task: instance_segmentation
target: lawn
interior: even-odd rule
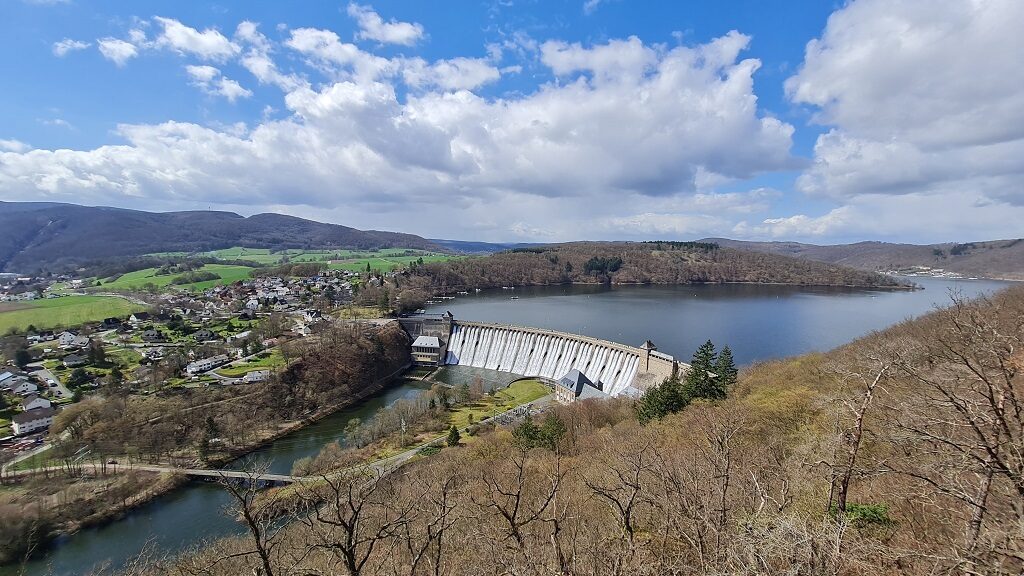
[[[233,378],[241,377],[250,372],[263,369],[270,369],[279,367],[284,364],[284,359],[279,350],[273,349],[256,355],[243,362],[224,368],[215,371],[222,376]]]
[[[137,290],[151,284],[159,288],[168,287],[180,274],[157,275],[158,268],[149,268],[124,274],[111,282],[104,281],[98,289],[103,290]],[[173,287],[185,290],[203,290],[218,285],[227,284],[250,277],[252,268],[244,266],[239,266],[219,264],[209,264],[202,267],[199,271],[210,272],[219,275],[219,279],[189,284],[176,285]]]
[[[551,389],[541,381],[533,379],[515,381],[506,388],[499,391],[492,396],[485,396],[475,403],[458,406],[452,409],[449,415],[451,423],[462,429],[469,425],[469,414],[473,415],[474,422],[524,404],[530,403],[551,393]]]
[[[59,298],[39,300],[22,303],[16,308],[0,311],[0,333],[5,333],[13,328],[22,332],[30,325],[43,329],[77,326],[89,322],[100,321],[108,317],[123,317],[135,312],[144,310],[145,307],[117,297],[86,296],[68,296]]]
[[[396,268],[405,266],[422,258],[424,263],[445,261],[456,257],[449,255],[429,253],[421,256],[379,256],[350,259],[346,259],[342,261],[333,261],[327,266],[331,269],[345,270],[359,272],[364,272],[368,262],[372,271],[390,272]]]

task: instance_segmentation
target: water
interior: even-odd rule
[[[432,307],[431,312],[452,311],[458,319],[514,324],[576,333],[636,346],[649,338],[664,352],[686,361],[705,339],[731,346],[740,363],[826,350],[948,302],[950,289],[968,296],[993,292],[1009,284],[1004,282],[914,278],[927,290],[908,292],[750,285],[642,286],[603,287],[591,286],[518,288],[513,292],[520,299],[510,300],[512,292],[503,290],[466,296]],[[42,559],[29,564],[26,574],[82,574],[103,561],[118,567],[147,546],[163,554],[179,552],[205,540],[240,533],[241,526],[221,512],[229,502],[225,493],[214,484],[195,482],[136,510],[118,522],[86,530],[62,540]],[[297,459],[316,454],[323,445],[341,438],[345,425],[354,417],[365,419],[400,398],[416,395],[423,387],[422,383],[407,381],[352,409],[343,411],[285,437],[258,451],[255,456],[270,460],[272,473],[287,473]],[[445,371],[453,381],[474,377],[473,371]],[[17,574],[16,568],[0,569],[0,575]]]
[[[926,289],[913,291],[886,291],[843,288],[760,285],[595,286],[517,287],[514,291],[496,290],[462,296],[427,308],[430,313],[452,312],[457,319],[547,328],[637,346],[650,338],[660,351],[687,362],[696,348],[709,338],[718,346],[730,345],[739,364],[831,349],[867,334],[949,303],[950,290],[969,297],[998,290],[1012,283],[986,280],[956,280],[916,277],[911,279]]]
[[[161,554],[174,554],[202,541],[241,533],[243,526],[225,512],[232,502],[226,492],[214,483],[193,481],[183,488],[162,496],[113,523],[84,530],[58,541],[45,557],[30,563],[25,573],[30,576],[47,574],[62,575],[82,574],[97,566],[107,563],[113,567],[119,567],[146,548]],[[412,397],[426,389],[426,385],[419,381],[405,380],[357,406],[336,413],[282,438],[247,457],[268,461],[270,473],[288,474],[296,460],[317,454],[324,445],[342,438],[345,426],[353,418],[368,419],[380,409],[400,399]],[[16,567],[0,568],[0,576],[18,574]],[[239,460],[232,467],[237,468],[245,464]]]

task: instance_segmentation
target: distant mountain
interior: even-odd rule
[[[517,248],[530,247],[542,245],[537,243],[495,243],[472,241],[444,240],[445,239],[429,239],[429,241],[446,248],[454,252],[465,254],[489,254]]]
[[[797,257],[873,271],[903,269],[915,266],[926,266],[959,273],[967,276],[1024,280],[1024,239],[1016,239],[961,243],[950,243],[923,245],[871,242],[837,245],[818,245],[793,242],[751,242],[709,237],[703,242],[715,242],[722,246]]]
[[[0,270],[28,272],[43,268],[54,269],[88,261],[172,251],[196,252],[239,246],[254,248],[360,249],[401,247],[445,251],[442,247],[419,236],[391,232],[363,231],[339,225],[321,223],[281,214],[261,214],[245,217],[230,212],[202,211],[157,213],[106,207],[89,207],[70,204],[0,202]]]

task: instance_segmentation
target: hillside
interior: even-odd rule
[[[730,282],[873,287],[898,287],[901,283],[890,277],[841,266],[785,256],[692,243],[605,243],[587,242],[511,250],[484,257],[474,257],[413,267],[403,284],[439,291],[511,286],[565,284],[573,283],[650,284],[724,283]]]
[[[1019,373],[1024,289],[1015,286],[989,301],[964,302],[828,352],[759,364],[744,370],[723,400],[689,400],[660,420],[640,423],[632,399],[587,400],[557,407],[528,424],[495,428],[479,426],[457,446],[427,452],[395,474],[384,476],[365,469],[334,475],[330,481],[301,483],[271,492],[253,504],[239,497],[248,516],[286,509],[292,523],[280,533],[260,530],[182,556],[169,570],[148,570],[145,574],[200,573],[217,575],[269,572],[389,574],[521,574],[752,575],[801,574],[859,575],[1020,574],[1024,564],[1024,480],[1024,381]],[[346,466],[356,452],[333,445],[317,459]],[[361,571],[346,570],[347,557],[363,561]],[[338,553],[318,554],[333,545]]]
[[[114,208],[81,206],[69,204],[0,202],[0,270],[28,272],[42,268],[52,269],[92,260],[164,252],[196,252],[239,246],[253,248],[335,248],[358,249],[399,247],[438,250],[442,248],[418,236],[391,232],[363,231],[339,225],[321,223],[280,214],[261,214],[245,217],[230,212],[202,211],[155,213]]]
[[[902,269],[918,266],[925,266],[955,272],[967,276],[1024,280],[1024,239],[999,240],[979,242],[920,245],[877,242],[863,242],[841,245],[818,245],[793,242],[753,242],[716,238],[710,238],[701,241],[714,242],[727,247],[791,256],[852,267],[871,271]]]

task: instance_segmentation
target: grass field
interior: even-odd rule
[[[259,354],[247,360],[228,367],[216,370],[216,373],[222,376],[233,378],[241,377],[250,372],[258,370],[278,368],[284,364],[284,359],[279,350],[274,349],[263,353]]]
[[[386,272],[422,257],[425,262],[443,261],[453,257],[450,255],[415,249],[397,248],[374,250],[312,250],[290,249],[273,252],[269,249],[234,247],[195,254],[225,260],[245,260],[267,265],[279,264],[286,256],[292,262],[332,262],[330,268],[355,271],[364,271],[367,262],[371,262],[371,269]],[[151,253],[152,256],[187,256],[188,254],[180,252]]]
[[[469,415],[473,414],[474,422],[518,406],[532,402],[551,393],[551,389],[541,381],[533,379],[515,381],[506,388],[499,391],[492,396],[487,396],[472,404],[458,406],[449,413],[450,423],[461,429],[469,425]]]
[[[69,296],[58,298],[33,301],[0,308],[0,335],[13,328],[23,332],[30,324],[41,329],[77,326],[87,322],[100,321],[108,317],[123,317],[137,311],[143,311],[144,307],[117,297],[83,296]]]
[[[331,262],[328,266],[331,269],[336,269],[362,272],[366,270],[367,263],[369,263],[371,270],[375,271],[388,272],[396,268],[404,266],[421,258],[424,263],[445,261],[456,257],[456,256],[441,254],[429,254],[421,256],[388,256],[357,258]]]
[[[104,281],[98,289],[103,290],[137,290],[151,284],[159,288],[167,287],[180,274],[156,275],[158,268],[149,268],[124,274],[113,281],[108,282]],[[209,264],[202,267],[199,271],[211,272],[219,275],[220,279],[188,284],[176,285],[173,287],[185,290],[203,290],[218,285],[227,284],[250,277],[252,268],[248,267],[218,264]]]

